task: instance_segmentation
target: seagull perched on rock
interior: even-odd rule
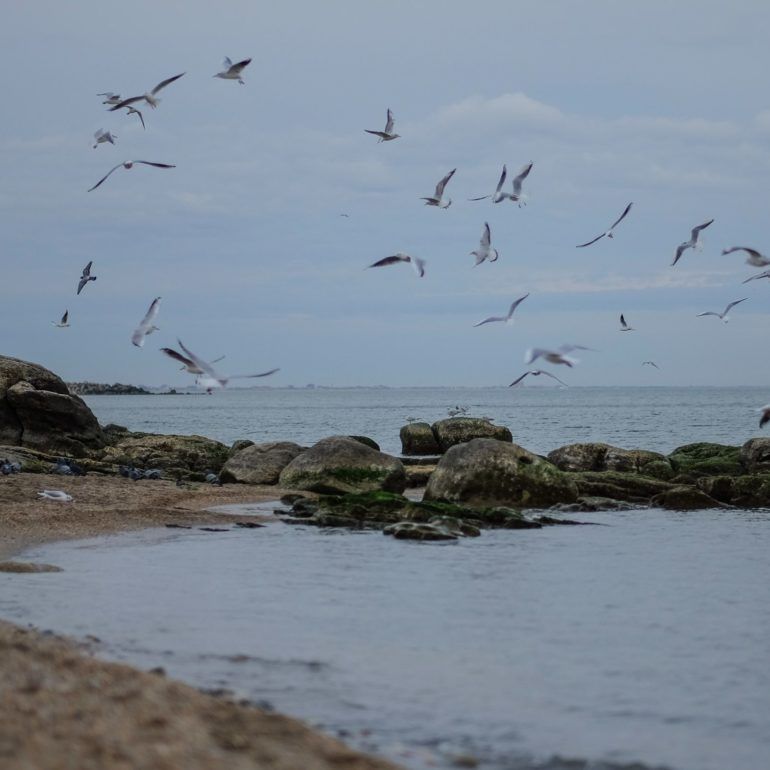
[[[765,405],[758,410],[761,414],[759,425],[761,429],[770,419],[770,405]]]
[[[522,194],[522,185],[524,180],[528,175],[532,169],[533,163],[531,162],[522,168],[517,176],[513,179],[513,192],[509,193],[502,191],[507,175],[507,168],[504,164],[495,192],[492,194],[469,199],[471,201],[477,201],[492,197],[492,203],[498,203],[506,199],[519,203],[519,206],[526,205],[526,196]]]
[[[425,260],[411,256],[405,253],[399,252],[395,254],[384,258],[368,266],[368,268],[387,266],[402,262],[411,264],[419,277],[423,277],[425,273]]]
[[[551,364],[562,364],[572,368],[575,364],[580,363],[578,359],[572,358],[566,355],[574,350],[593,350],[590,348],[579,345],[563,345],[555,351],[537,348],[530,348],[525,354],[525,364],[531,364],[537,359],[542,357]]]
[[[365,129],[365,132],[375,135],[379,137],[378,143],[385,141],[390,141],[400,137],[400,135],[393,132],[394,122],[392,111],[388,108],[387,111],[386,125],[383,131]]]
[[[652,366],[657,369],[661,369],[660,368],[654,361],[644,361],[643,360],[642,365],[648,365]]]
[[[153,108],[156,108],[161,100],[155,96],[163,89],[183,76],[185,73],[180,74],[163,80],[150,91],[142,95],[128,98],[120,101],[109,109],[114,111],[136,103],[143,100]]]
[[[65,311],[61,318],[59,322],[50,322],[55,326],[59,328],[66,328],[70,326],[68,319],[68,310]]]
[[[588,242],[577,245],[577,248],[582,248],[591,245],[604,237],[612,238],[614,237],[613,232],[614,228],[624,219],[629,212],[633,204],[631,201],[627,206],[621,215],[613,223],[608,230]]]
[[[37,493],[40,498],[50,500],[65,502],[69,502],[73,501],[73,497],[65,492],[60,490],[44,490]]]
[[[245,84],[241,76],[242,72],[245,68],[252,60],[251,58],[246,59],[233,64],[229,57],[225,57],[223,64],[224,70],[212,76],[223,79],[237,80],[241,84]]]
[[[112,134],[108,129],[107,131],[100,129],[95,132],[94,137],[96,142],[93,146],[94,149],[97,148],[100,143],[106,143],[108,142],[114,145],[117,135]]]
[[[725,323],[727,323],[729,319],[728,313],[734,306],[744,301],[749,298],[743,298],[732,302],[727,305],[722,313],[720,313],[713,311],[708,311],[697,314],[696,318],[697,317],[708,316],[714,316],[718,317]]]
[[[79,280],[77,291],[77,295],[79,295],[86,284],[91,281],[95,281],[97,278],[97,276],[92,276],[90,272],[92,265],[92,261],[88,261],[90,262],[83,268],[81,276]]]
[[[743,251],[747,253],[746,263],[755,267],[765,267],[770,265],[770,259],[766,257],[756,250],[748,247],[731,247],[722,251],[722,255],[727,255],[737,251]]]
[[[161,297],[156,297],[152,302],[148,310],[139,325],[133,333],[131,339],[132,344],[138,347],[143,347],[146,336],[155,331],[160,329],[154,325],[154,321],[157,316],[159,309],[159,304]]]
[[[554,375],[546,371],[542,370],[531,370],[526,372],[519,377],[510,384],[509,387],[515,386],[524,380],[528,375],[537,376],[544,375],[553,379],[557,381],[561,386],[568,387],[567,384]]]
[[[685,250],[689,248],[698,249],[702,249],[702,242],[700,238],[700,235],[702,231],[713,223],[714,219],[713,218],[708,221],[696,227],[691,230],[691,236],[689,240],[680,244],[677,248],[672,265],[673,267],[678,262]]]
[[[475,257],[475,262],[474,267],[487,260],[492,263],[497,260],[499,256],[498,250],[491,248],[491,233],[489,223],[485,222],[480,243],[479,248],[469,253]]]
[[[492,322],[503,322],[507,323],[511,321],[514,312],[520,303],[526,299],[529,295],[529,292],[513,302],[510,306],[509,310],[506,316],[495,317],[495,316],[487,318],[475,324],[474,323],[474,328]]]
[[[744,280],[742,283],[747,283],[753,280],[765,278],[770,278],[770,270],[768,270],[752,276]]]
[[[453,201],[449,197],[445,202],[442,200],[445,187],[456,171],[457,168],[453,169],[438,182],[436,186],[434,195],[435,196],[420,198],[426,202],[425,205],[447,209]]]
[[[620,322],[621,326],[620,331],[631,331],[635,330],[634,328],[629,326],[625,320],[623,314],[621,314],[620,317]]]
[[[88,189],[88,192],[92,191],[99,187],[115,170],[122,167],[128,170],[132,168],[134,164],[141,164],[164,169],[173,168],[177,167],[175,165],[141,160],[133,160],[131,161],[125,161],[115,166],[92,187]]]

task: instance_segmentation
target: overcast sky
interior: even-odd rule
[[[577,343],[595,348],[571,371],[553,370],[572,384],[765,384],[770,376],[768,345],[770,279],[740,284],[755,272],[739,254],[720,256],[726,246],[751,246],[770,255],[770,44],[770,8],[764,0],[616,2],[612,0],[512,2],[322,2],[30,2],[5,4],[0,39],[2,257],[0,352],[41,363],[68,379],[180,385],[191,380],[157,349],[181,340],[202,357],[226,356],[223,373],[282,368],[270,384],[389,385],[504,385],[524,371],[525,349]],[[146,132],[134,116],[106,112],[97,91],[137,95],[180,71],[187,74],[164,91],[157,111],[145,106]],[[527,207],[466,200],[493,190],[503,162],[514,172],[531,160]],[[155,295],[162,297],[157,331],[140,351],[129,337]],[[97,191],[85,192],[112,166],[128,158],[176,163],[175,170],[119,169]],[[406,264],[369,271],[365,266],[399,250],[428,260],[422,280]],[[689,251],[671,268],[674,251],[694,226],[714,217],[701,252]],[[244,74],[246,85],[213,78],[225,56],[254,59]],[[455,201],[447,211],[425,207],[420,200],[455,166],[446,194]],[[484,221],[489,221],[499,261],[472,268]],[[472,326],[528,291],[512,325]],[[401,138],[381,145],[363,129],[382,129],[390,106]],[[612,239],[575,249],[607,228],[631,200],[635,205]],[[745,297],[728,324],[695,315]],[[80,270],[91,259],[97,280],[74,296]],[[92,148],[93,132],[101,127],[117,133],[117,144]],[[72,327],[58,330],[50,324],[69,308]],[[619,333],[619,313],[638,331]],[[661,370],[640,365],[654,359]]]

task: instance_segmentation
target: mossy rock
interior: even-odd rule
[[[456,541],[460,535],[452,533],[443,526],[420,522],[401,521],[390,525],[383,529],[383,534],[392,536],[397,539],[405,539],[421,541]]]
[[[725,504],[713,498],[700,489],[690,486],[676,486],[653,497],[650,503],[654,506],[671,510],[688,511],[703,510],[715,508],[726,507]]]
[[[601,472],[585,472],[570,474],[576,483],[581,497],[601,497],[630,502],[647,502],[655,495],[666,491],[674,486],[667,482],[648,477],[635,473],[625,473],[610,471]]]
[[[727,475],[744,475],[746,471],[741,460],[741,447],[707,442],[699,442],[678,447],[667,457],[676,474],[686,474],[692,477]]]
[[[441,450],[431,427],[427,422],[413,422],[401,427],[400,432],[400,438],[402,446],[402,454],[414,456],[432,456],[440,454]]]

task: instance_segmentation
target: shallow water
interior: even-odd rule
[[[104,640],[103,655],[149,668],[160,664],[172,675],[206,688],[223,687],[346,734],[355,745],[380,751],[415,769],[457,754],[474,754],[486,769],[596,769],[634,762],[683,770],[759,770],[770,755],[770,566],[770,512],[713,511],[683,514],[652,510],[581,515],[581,519],[607,525],[518,531],[485,531],[481,537],[447,545],[406,543],[372,532],[350,533],[273,523],[266,528],[215,533],[197,530],[160,530],[39,547],[25,554],[28,559],[58,564],[65,572],[45,575],[0,575],[0,612],[6,618],[76,635],[94,634]],[[580,758],[581,764],[565,764],[554,757]]]

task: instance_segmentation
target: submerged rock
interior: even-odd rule
[[[461,534],[450,532],[446,527],[429,523],[405,522],[399,522],[388,526],[383,529],[384,534],[393,536],[398,539],[408,539],[422,541],[430,541],[457,540]]]
[[[676,486],[653,497],[651,501],[652,505],[666,509],[688,511],[724,507],[728,506],[713,498],[698,488],[691,486]]]
[[[225,483],[243,483],[272,485],[277,484],[281,473],[286,466],[305,449],[294,442],[270,442],[261,444],[251,444],[239,450],[226,461],[219,475],[221,480]]]
[[[409,456],[428,456],[441,454],[441,450],[431,427],[427,422],[414,422],[403,426],[400,430],[400,437],[402,448],[402,454]]]
[[[502,442],[512,442],[512,434],[507,427],[494,425],[490,421],[478,418],[456,417],[438,421],[433,424],[431,429],[441,452],[445,452],[452,447],[475,439],[484,438],[495,439]]]

